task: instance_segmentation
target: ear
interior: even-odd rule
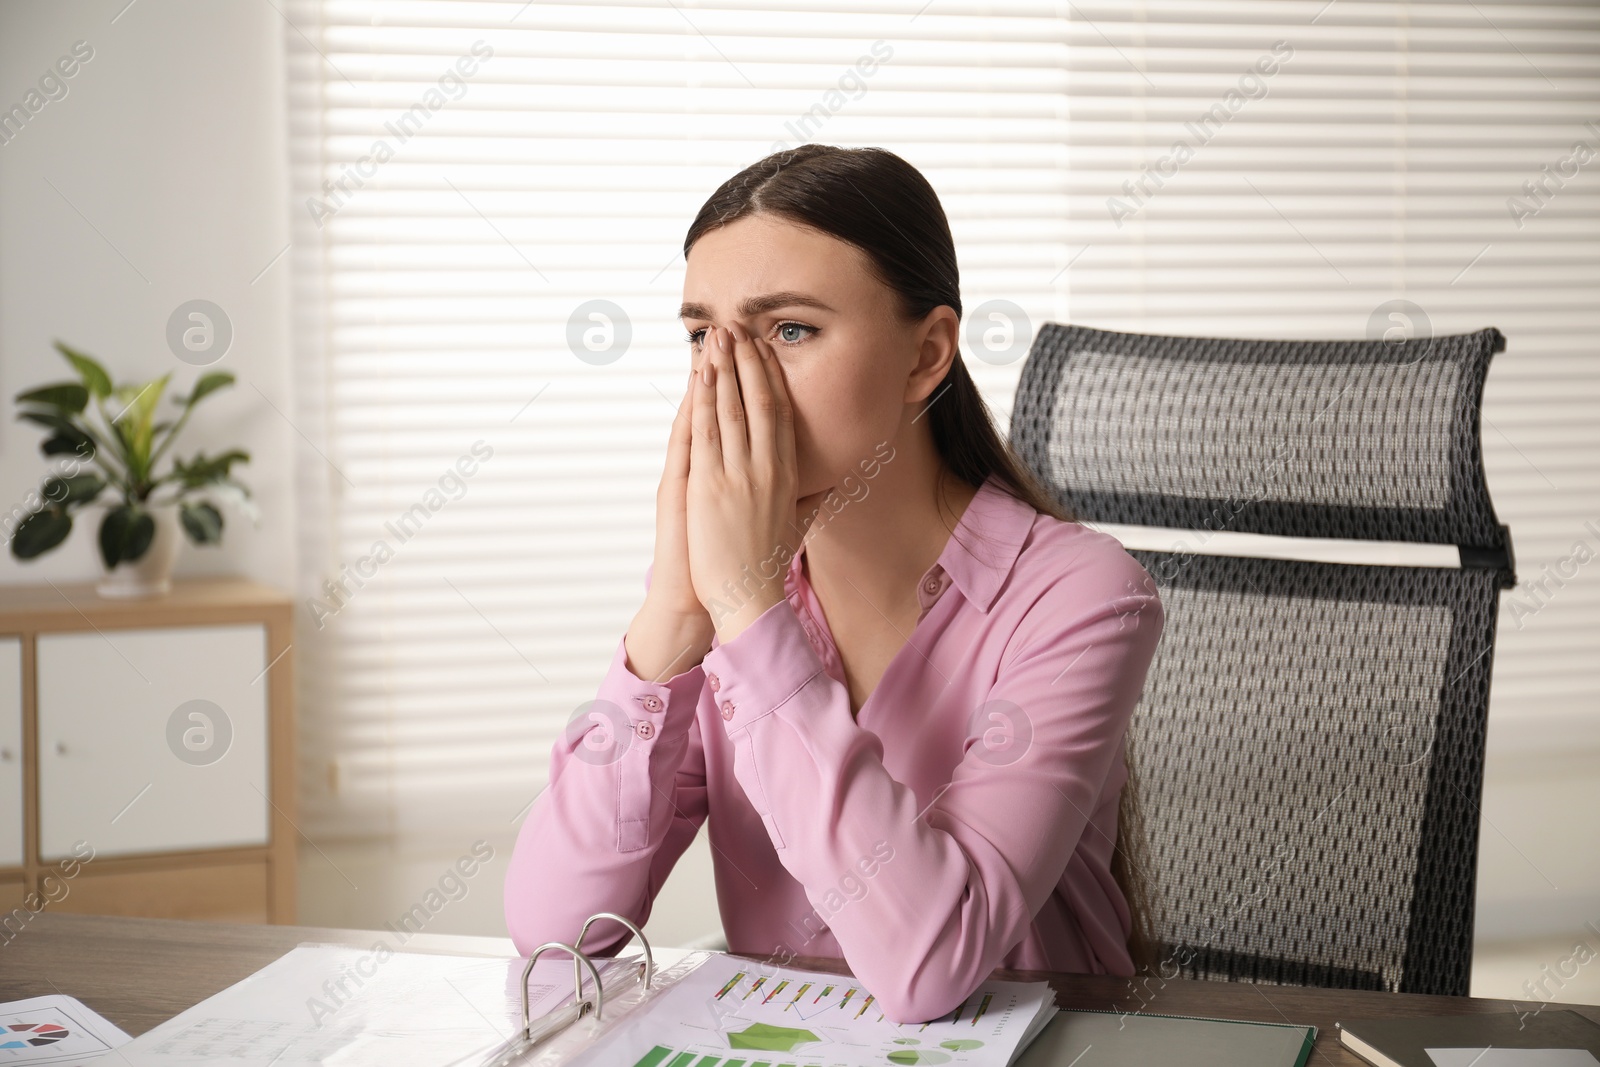
[[[953,362],[959,354],[959,318],[953,308],[947,305],[941,305],[929,311],[917,328],[918,359],[908,378],[903,403],[914,404],[926,399],[944,380]]]

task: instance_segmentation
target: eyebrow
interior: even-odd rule
[[[780,308],[795,306],[807,306],[830,312],[836,310],[815,297],[796,291],[782,291],[748,298],[739,305],[740,317],[749,317]],[[693,302],[686,302],[680,307],[679,318],[713,319],[711,312],[705,305]]]

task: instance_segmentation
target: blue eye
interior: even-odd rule
[[[820,333],[819,328],[791,321],[779,323],[777,328],[780,334],[787,329],[795,329],[810,332],[802,338],[797,338],[792,340],[784,339],[783,343],[790,347],[798,346],[805,339]],[[704,327],[685,334],[684,340],[697,348],[703,343],[703,336],[706,331]]]
[[[778,330],[780,334],[785,330],[791,328],[800,330],[811,331],[806,336],[807,338],[820,332],[818,328],[796,322],[786,321],[778,325]],[[783,341],[787,345],[794,346],[802,343],[802,339],[798,339],[793,341]]]

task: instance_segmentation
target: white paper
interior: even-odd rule
[[[572,1062],[574,1067],[663,1067],[692,1052],[696,1067],[718,1067],[725,1060],[815,1064],[830,1067],[882,1067],[886,1064],[946,1064],[956,1067],[1005,1067],[1057,1011],[1048,983],[985,982],[954,1011],[938,1020],[905,1024],[889,1021],[873,1003],[871,993],[850,977],[760,964],[717,954],[627,1017]]]
[[[127,1045],[130,1036],[71,996],[49,995],[0,1005],[0,1065],[49,1065],[53,1067],[71,1067],[92,1062],[111,1050]]]
[[[1537,1049],[1481,1048],[1429,1048],[1425,1050],[1437,1067],[1600,1067],[1600,1062],[1586,1049]]]
[[[228,1063],[259,1067],[326,1064],[338,1067],[402,1063],[414,1067],[449,1064],[474,1051],[488,1051],[522,1026],[518,985],[525,960],[512,957],[474,957],[398,952],[379,953],[352,947],[301,945],[249,977],[167,1021],[122,1048],[117,1064],[171,1066]],[[536,1017],[572,999],[575,983],[571,956],[542,955],[530,979],[532,1014]],[[596,961],[608,988],[625,962]],[[585,968],[585,993],[593,987]]]

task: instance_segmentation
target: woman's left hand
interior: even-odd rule
[[[730,329],[707,328],[701,372],[694,377],[693,430],[687,491],[687,539],[692,585],[724,645],[785,596],[783,577],[801,539],[793,523],[798,485],[792,408],[783,375],[771,347],[736,323]],[[712,382],[705,381],[705,368],[711,368]]]

